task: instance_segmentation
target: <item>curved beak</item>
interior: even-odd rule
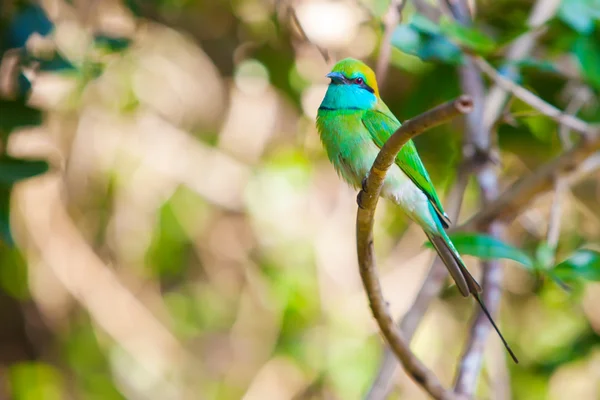
[[[331,82],[340,83],[341,83],[345,81],[345,78],[343,74],[339,72],[332,72],[330,73],[325,76],[329,78],[333,81]]]

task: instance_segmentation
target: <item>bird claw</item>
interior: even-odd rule
[[[361,183],[362,190],[366,192],[367,190],[367,177],[363,178],[363,179]]]
[[[364,209],[362,202],[362,197],[365,192],[363,191],[365,190],[360,190],[358,194],[356,200],[359,208]]]

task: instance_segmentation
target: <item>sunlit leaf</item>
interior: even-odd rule
[[[443,34],[452,41],[458,44],[464,48],[467,48],[477,53],[486,54],[493,52],[497,47],[496,42],[483,33],[473,28],[464,26],[454,21],[447,18],[442,18],[440,21],[440,27]]]
[[[28,277],[29,279],[27,264],[21,252],[15,247],[11,247],[7,246],[7,243],[0,243],[0,265],[3,265],[0,269],[0,287],[4,292],[17,299],[27,299],[29,296]]]
[[[456,233],[449,236],[456,248],[461,254],[474,256],[483,259],[509,259],[518,262],[528,269],[533,269],[533,261],[527,254],[515,247],[501,241],[493,237],[487,235],[472,233]],[[425,245],[431,248],[432,246],[429,242]]]
[[[530,132],[537,138],[541,141],[549,143],[556,135],[556,125],[553,121],[549,119],[544,116],[531,116],[522,120],[522,123],[529,128]]]
[[[15,399],[26,400],[44,399],[49,400],[59,400],[67,397],[65,383],[58,369],[50,365],[40,362],[24,362],[11,365],[8,371],[8,380]]]
[[[567,259],[556,266],[552,271],[558,278],[567,281],[578,279],[577,278],[590,281],[600,281],[600,253],[597,251],[589,249],[579,249]]]

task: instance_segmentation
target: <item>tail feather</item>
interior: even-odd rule
[[[482,291],[481,287],[467,269],[450,239],[446,236],[444,231],[442,231],[443,236],[439,236],[431,233],[426,233],[429,239],[449,271],[457,286],[462,295],[466,297],[472,295],[479,304],[482,310],[500,338],[514,362],[518,364],[518,360],[497,326],[479,295]]]
[[[507,351],[515,363],[518,364],[519,362],[516,356],[498,328],[488,310],[483,301],[478,294],[473,294],[473,296],[479,304],[482,310],[498,335]]]
[[[450,246],[449,241],[443,237],[428,233],[427,235],[430,241],[436,250],[438,254],[446,266],[455,282],[459,290],[463,296],[467,297],[472,293],[478,293],[482,290],[479,285],[466,268],[460,258]]]

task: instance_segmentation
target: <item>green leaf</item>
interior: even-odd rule
[[[442,18],[440,21],[440,27],[443,34],[450,40],[464,48],[467,48],[479,54],[488,54],[494,51],[497,47],[497,43],[492,39],[483,33],[473,28],[464,26],[448,18]]]
[[[405,53],[416,56],[425,61],[440,61],[451,64],[456,64],[462,62],[462,55],[461,51],[458,47],[436,31],[437,25],[429,26],[429,23],[434,24],[423,16],[415,15],[409,24],[403,24],[398,26],[395,30],[391,41],[393,46]]]
[[[536,263],[543,269],[547,269],[551,267],[554,261],[555,249],[551,248],[546,242],[543,242],[537,247],[535,257],[536,255]]]
[[[533,136],[534,136],[542,142],[551,143],[552,139],[556,136],[556,123],[548,118],[544,116],[532,116],[522,120],[523,124],[528,127]]]
[[[552,269],[553,273],[560,279],[567,281],[579,279],[590,281],[600,281],[600,253],[597,251],[589,249],[578,249],[575,253]]]
[[[568,293],[571,293],[574,289],[566,283],[561,279],[551,270],[547,270],[543,272],[559,287],[563,290]]]
[[[7,378],[12,392],[12,398],[18,400],[31,400],[38,399],[57,400],[66,398],[66,389],[64,380],[58,369],[48,364],[40,362],[24,362],[20,363],[12,364],[8,370]]]
[[[29,279],[27,264],[21,252],[15,247],[9,247],[9,244],[0,243],[0,271],[0,289],[16,299],[25,300],[29,298]]]
[[[600,19],[600,1],[596,0],[563,0],[558,11],[558,16],[562,21],[568,25],[574,30],[582,34],[590,34],[594,28],[594,20]]]
[[[11,232],[10,225],[10,203],[11,187],[4,187],[0,186],[0,237],[7,245],[12,246],[14,243]]]
[[[10,227],[10,198],[12,185],[21,180],[26,179],[44,173],[48,170],[48,162],[37,160],[26,160],[18,159],[6,156],[0,157],[0,237],[6,244],[11,245],[13,244]]]
[[[431,35],[438,35],[442,33],[439,24],[435,23],[425,16],[421,14],[415,13],[408,24],[417,31],[423,33]]]
[[[23,101],[17,100],[0,100],[0,132],[3,136],[8,134],[16,128],[27,126],[41,125],[42,115],[41,111],[28,107]]]
[[[474,256],[483,259],[509,259],[518,262],[528,269],[533,269],[533,260],[527,254],[520,250],[491,236],[481,234],[467,233],[456,233],[449,236],[458,251],[462,254]],[[428,242],[425,246],[430,248],[433,246]]]
[[[421,37],[419,33],[410,26],[406,24],[400,25],[394,30],[391,41],[394,46],[398,48],[402,51],[409,54],[416,55],[422,45]]]
[[[600,89],[600,46],[594,38],[580,36],[575,42],[573,50],[578,61],[579,62],[582,74],[590,84]]]
[[[36,160],[28,160],[18,159],[6,156],[0,158],[0,184],[11,185],[21,180],[45,173],[48,169],[48,164],[46,161]]]

